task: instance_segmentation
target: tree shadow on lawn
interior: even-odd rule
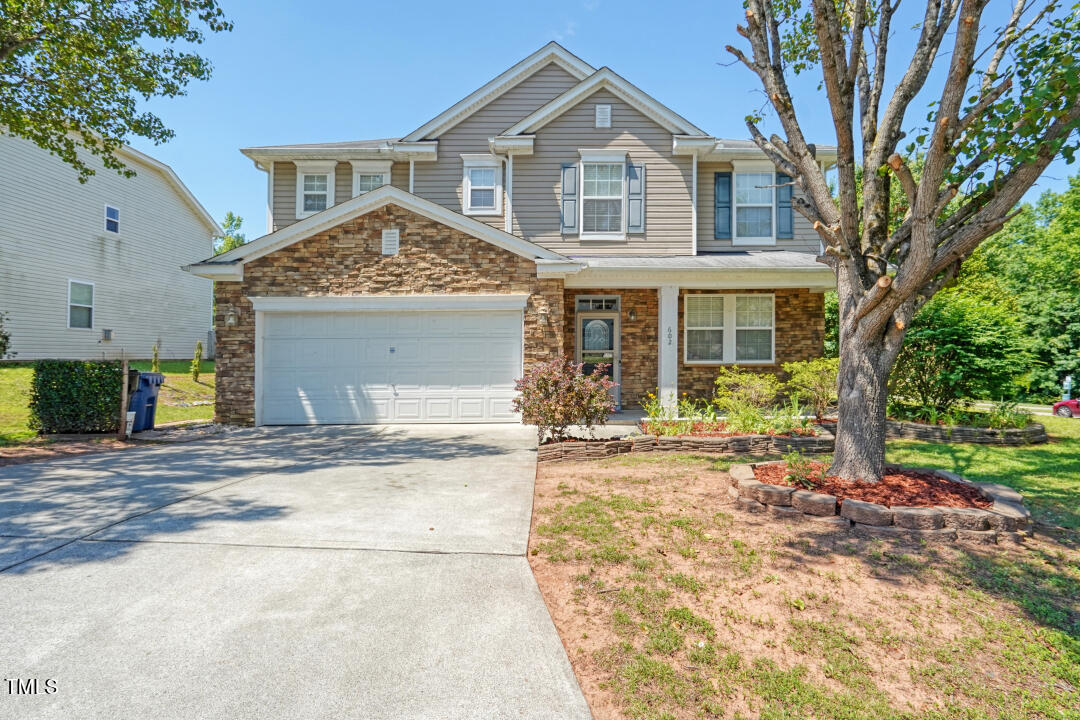
[[[890,462],[912,465],[926,465],[957,473],[974,482],[995,482],[1013,487],[1024,495],[1037,523],[1080,531],[1080,439],[1054,437],[1047,444],[1010,447],[953,443],[927,443],[915,441],[890,441],[888,455]]]
[[[505,443],[486,443],[475,434],[461,433],[443,435],[385,428],[274,428],[180,444],[162,445],[0,468],[0,545],[12,545],[34,539],[55,539],[53,547],[90,536],[138,517],[138,522],[124,526],[134,534],[123,541],[99,541],[94,552],[45,552],[32,561],[34,551],[0,564],[0,572],[21,573],[42,571],[64,564],[105,561],[131,551],[138,540],[166,536],[170,541],[183,542],[186,533],[217,523],[249,523],[282,517],[296,511],[292,507],[214,495],[215,491],[265,475],[302,475],[335,468],[378,468],[416,459],[442,461],[482,458],[493,460],[522,449]],[[157,512],[170,507],[174,512]]]

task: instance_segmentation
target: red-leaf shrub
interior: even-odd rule
[[[521,413],[523,422],[537,426],[538,439],[541,443],[548,437],[557,442],[565,440],[569,426],[582,425],[591,432],[594,425],[605,425],[608,415],[616,409],[610,390],[617,384],[603,375],[608,366],[597,364],[590,375],[582,374],[582,364],[561,357],[551,361],[534,365],[525,372],[524,377],[515,382],[515,388],[520,394],[513,402],[513,410]]]

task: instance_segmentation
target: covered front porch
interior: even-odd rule
[[[666,406],[674,406],[679,396],[710,397],[719,366],[738,364],[741,368],[781,374],[783,363],[821,356],[824,342],[824,291],[832,287],[832,271],[807,254],[780,251],[669,258],[574,258],[587,264],[586,269],[564,277],[564,349],[589,372],[596,363],[610,364],[609,375],[619,384],[617,396],[619,412],[614,421],[631,424],[640,419],[641,399],[655,392]]]

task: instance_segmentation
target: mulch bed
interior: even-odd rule
[[[861,481],[847,482],[836,476],[821,477],[827,468],[823,463],[812,463],[814,474],[818,478],[811,491],[835,496],[841,504],[845,497],[892,507],[899,506],[929,507],[934,506],[984,508],[992,507],[993,501],[985,497],[977,487],[951,481],[933,473],[908,469],[895,469],[888,472],[879,483]],[[802,487],[785,479],[788,467],[783,462],[754,466],[754,473],[757,481],[777,485]]]

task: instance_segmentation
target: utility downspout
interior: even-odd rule
[[[414,194],[414,166],[415,160],[410,157],[409,164],[409,185],[408,190],[410,194]]]
[[[507,178],[506,185],[506,205],[505,212],[504,229],[506,233],[512,234],[512,223],[513,167],[513,155],[508,152],[506,163],[506,174]]]

